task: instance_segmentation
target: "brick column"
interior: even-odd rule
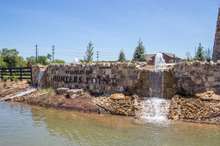
[[[217,22],[216,30],[215,39],[213,51],[213,61],[215,61],[220,60],[220,7],[219,10]]]

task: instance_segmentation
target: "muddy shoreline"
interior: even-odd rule
[[[15,102],[44,107],[48,108],[52,108],[64,110],[71,110],[90,113],[104,114],[108,113],[108,114],[125,116],[129,116],[136,117],[136,111],[140,110],[140,106],[139,103],[140,99],[136,96],[126,96],[123,94],[113,94],[109,96],[97,97],[91,95],[87,92],[73,89],[69,90],[63,89],[59,91],[59,92],[51,88],[45,89],[39,89],[31,93],[20,97],[16,97],[8,102]],[[176,121],[180,121],[187,122],[205,124],[211,124],[220,125],[220,103],[218,99],[215,94],[208,93],[209,97],[208,101],[203,94],[201,97],[203,98],[195,97],[185,97],[176,95],[171,99],[171,103],[169,109],[168,119]],[[8,81],[6,82],[0,82],[0,99],[6,96],[12,96],[19,92],[24,91],[28,88],[31,88],[27,82],[14,82]],[[215,100],[212,99],[213,96]]]

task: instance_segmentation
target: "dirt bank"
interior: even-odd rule
[[[67,98],[66,96],[62,95],[57,95],[53,89],[41,89],[31,94],[21,97],[13,99],[12,101],[16,102],[20,102],[25,103],[32,105],[37,105],[45,107],[50,107],[64,109],[70,110],[74,110],[86,112],[92,112],[99,113],[100,111],[98,107],[92,102],[92,97],[86,93],[82,95],[80,95],[72,99],[73,98]]]
[[[12,96],[21,91],[23,91],[29,87],[30,87],[30,86],[27,81],[0,81],[0,98],[2,98],[9,95],[10,96]]]

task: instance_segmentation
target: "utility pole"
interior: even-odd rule
[[[35,47],[35,51],[36,55],[35,57],[36,61],[36,65],[38,62],[38,45],[36,43]]]
[[[52,62],[54,62],[55,58],[55,45],[52,45]]]
[[[96,51],[96,57],[98,63],[99,60],[99,51]]]

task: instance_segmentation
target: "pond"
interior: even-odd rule
[[[161,124],[152,123],[142,124],[130,117],[113,116],[109,115],[88,114],[84,113],[42,108],[43,107],[30,106],[22,104],[10,103],[0,103],[0,146],[208,146],[206,145],[215,146],[220,146],[220,126],[212,125],[206,125],[178,122],[172,122]]]

